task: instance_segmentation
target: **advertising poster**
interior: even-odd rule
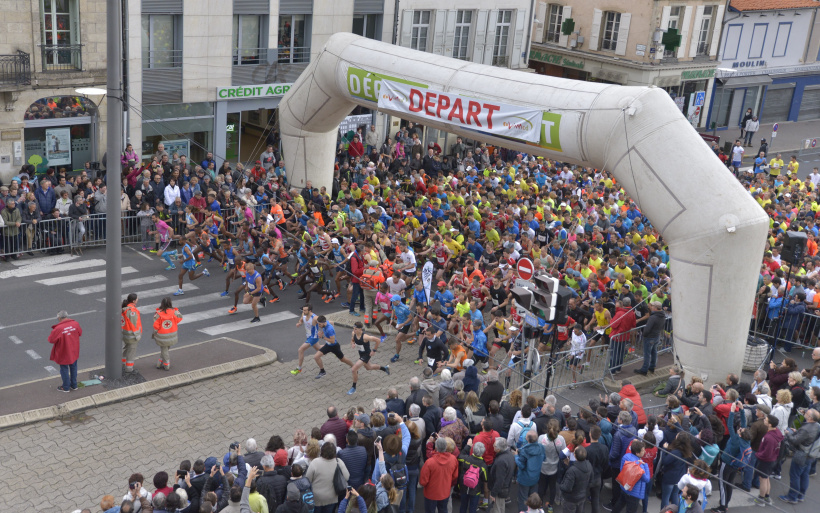
[[[71,161],[70,128],[46,129],[46,155],[49,166],[56,166],[71,165]]]

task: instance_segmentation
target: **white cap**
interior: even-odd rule
[[[332,238],[331,241],[332,244],[339,244],[339,242],[338,238]]]
[[[467,166],[466,169],[467,172],[471,171],[473,169],[472,166]]]

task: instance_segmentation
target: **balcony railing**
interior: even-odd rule
[[[508,66],[508,57],[505,55],[499,55],[497,56],[493,56],[492,61],[492,65],[495,66],[505,67]]]
[[[6,55],[0,55],[0,86],[19,86],[31,84],[31,78],[30,55],[24,52],[18,50],[18,54]]]
[[[310,47],[281,47],[277,49],[278,54],[277,59],[277,63],[308,63],[310,60]]]
[[[705,56],[709,54],[709,44],[705,42],[704,42],[697,44],[697,49],[696,56]]]
[[[82,44],[73,44],[71,45],[41,45],[43,71],[74,71],[82,69]]]
[[[182,68],[183,58],[182,50],[172,49],[160,49],[156,50],[143,51],[142,55],[143,61],[142,63],[143,69],[169,69]]]
[[[265,48],[234,48],[233,53],[233,66],[266,64],[268,61],[268,54],[275,55],[276,50]]]

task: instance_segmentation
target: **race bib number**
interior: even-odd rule
[[[559,326],[558,328],[558,332],[561,333],[566,333],[568,328]]]
[[[499,305],[499,301],[493,297],[492,302],[494,306],[498,306]]]
[[[445,263],[445,260],[447,260],[443,257],[437,257],[438,262],[441,264]]]
[[[357,351],[362,352],[366,351],[363,345],[356,344],[358,345],[355,346]]]
[[[319,268],[315,267],[311,267],[311,271],[316,274],[318,274],[320,272]]]
[[[427,362],[429,366],[434,367],[435,365],[435,359],[433,358],[427,358]]]
[[[389,305],[386,303],[380,303],[379,305],[382,310],[386,311],[389,309]]]

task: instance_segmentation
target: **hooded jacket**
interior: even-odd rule
[[[425,462],[420,473],[419,482],[422,486],[424,490],[424,498],[431,500],[444,500],[449,497],[453,486],[458,481],[458,471],[459,465],[456,457],[450,453],[446,453],[434,452]]]
[[[515,458],[516,463],[519,470],[517,480],[520,485],[527,486],[533,486],[539,482],[541,472],[541,466],[545,458],[545,454],[543,446],[536,441],[522,446]]]
[[[642,333],[644,340],[656,338],[660,336],[666,319],[665,313],[661,310],[656,310],[651,313],[644,326]]]
[[[586,499],[593,476],[593,471],[590,462],[584,460],[573,463],[566,472],[559,486],[565,500],[575,503],[581,502]]]
[[[779,454],[781,443],[784,438],[784,436],[778,428],[770,430],[764,435],[759,448],[755,455],[758,460],[769,462],[776,461]]]
[[[80,337],[82,334],[82,329],[78,323],[72,319],[66,318],[52,326],[52,331],[48,338],[49,343],[53,345],[50,356],[50,360],[60,365],[70,365],[77,361],[79,355]]]
[[[641,398],[634,385],[628,384],[623,386],[618,393],[622,399],[627,398],[633,402],[633,407],[632,412],[637,414],[637,424],[642,425],[646,424],[646,416],[643,407]]]
[[[622,465],[622,459],[629,445],[637,436],[637,429],[631,425],[619,425],[615,432],[613,434],[613,440],[609,455],[610,466],[614,468],[620,468]]]

